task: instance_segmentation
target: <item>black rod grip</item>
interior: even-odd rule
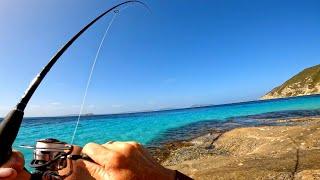
[[[3,165],[10,157],[12,153],[12,146],[18,134],[21,123],[23,118],[24,112],[19,110],[12,110],[3,120],[0,125],[0,165]]]

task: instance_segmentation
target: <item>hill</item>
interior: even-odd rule
[[[279,98],[292,97],[299,96],[316,94],[320,94],[320,64],[315,66],[305,69],[281,85],[275,88],[271,91],[262,97],[260,98],[263,99],[270,99]]]

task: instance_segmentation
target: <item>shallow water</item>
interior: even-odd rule
[[[307,116],[311,114],[320,114],[320,96],[307,96],[301,97],[285,99],[262,101],[249,102],[197,108],[182,109],[157,112],[138,113],[115,115],[103,115],[86,117],[82,117],[78,129],[75,139],[75,143],[82,146],[89,142],[103,143],[110,140],[117,140],[121,141],[134,140],[146,145],[152,146],[156,146],[164,142],[175,140],[179,140],[191,137],[211,128],[215,128],[227,121],[240,121],[249,125],[258,122],[259,119],[294,117],[299,116]],[[31,151],[22,149],[16,146],[23,144],[27,144],[32,145],[35,140],[49,137],[58,139],[66,142],[70,142],[77,118],[75,117],[53,117],[48,118],[25,118],[22,125],[20,132],[15,143],[15,147],[24,153],[28,162],[31,158]]]

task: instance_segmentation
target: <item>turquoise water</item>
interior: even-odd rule
[[[224,105],[185,109],[156,112],[140,113],[116,115],[104,115],[85,117],[81,119],[75,139],[75,143],[82,146],[89,142],[103,143],[110,140],[129,141],[133,140],[147,145],[157,139],[171,139],[166,132],[171,129],[175,129],[175,133],[179,134],[179,127],[182,132],[184,127],[193,123],[210,122],[214,123],[226,121],[231,118],[243,116],[254,115],[271,112],[276,112],[292,110],[307,110],[320,109],[320,96],[307,96],[303,97],[276,100],[260,101],[241,103]],[[53,118],[25,118],[15,143],[15,148],[21,150],[29,161],[32,153],[28,150],[23,150],[17,146],[23,144],[33,145],[35,140],[49,137],[58,139],[66,142],[70,142],[77,119],[76,117],[57,117]]]

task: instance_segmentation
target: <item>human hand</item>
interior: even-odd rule
[[[30,179],[30,174],[26,171],[24,169],[24,159],[23,155],[19,152],[14,151],[12,154],[12,155],[8,161],[3,165],[0,168],[0,180],[15,180],[13,179],[25,180]]]
[[[175,178],[175,171],[167,169],[157,163],[141,145],[135,142],[113,142],[100,145],[94,143],[90,143],[84,146],[82,153],[87,154],[95,163],[83,160],[77,160],[76,167],[75,171],[72,176],[72,179],[101,179],[116,180],[149,179],[160,179],[164,179],[169,180]]]

